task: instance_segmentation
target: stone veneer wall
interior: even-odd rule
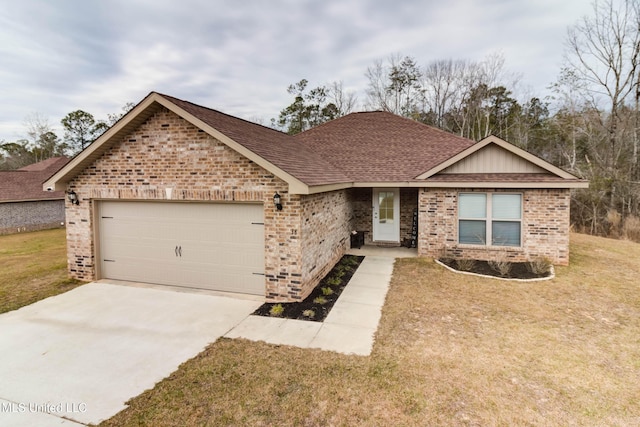
[[[492,190],[464,189],[421,189],[419,195],[419,255],[433,257],[447,256],[485,260],[492,259],[505,251],[509,259],[515,262],[523,262],[539,256],[548,257],[554,264],[567,265],[569,261],[570,189],[513,189],[506,190],[496,189]],[[458,236],[457,227],[457,198],[459,192],[474,192],[518,192],[523,194],[522,247],[518,248],[506,247],[491,247],[475,245],[461,245],[457,243]]]
[[[48,229],[60,227],[64,226],[65,219],[64,200],[52,200],[13,202],[0,203],[0,235]]]
[[[69,188],[75,191],[81,200],[79,205],[66,204],[67,223],[68,263],[70,275],[81,280],[94,280],[96,276],[96,254],[93,227],[96,200],[166,200],[166,188],[172,189],[172,200],[188,201],[235,202],[263,202],[265,229],[265,297],[270,300],[284,301],[295,299],[307,291],[307,285],[301,282],[303,271],[300,240],[302,235],[300,216],[302,209],[302,196],[288,194],[288,184],[168,110],[163,109],[152,116],[137,129],[125,137],[69,183]],[[276,190],[282,197],[283,211],[275,211],[272,198]]]

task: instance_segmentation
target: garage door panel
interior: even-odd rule
[[[185,265],[200,265],[209,269],[209,271],[223,271],[227,270],[238,271],[246,271],[252,273],[263,273],[255,268],[256,263],[260,261],[257,256],[248,255],[244,252],[237,251],[215,256],[210,256],[206,254],[197,254],[191,255],[183,249],[183,258],[179,261]],[[190,261],[186,261],[187,257]]]
[[[198,287],[200,283],[207,282],[213,280],[217,282],[216,290],[246,293],[251,293],[251,290],[257,287],[264,288],[264,276],[255,274],[250,269],[244,268],[240,268],[235,272],[221,271],[213,273],[205,265],[197,264],[190,264],[181,270],[181,281],[185,286]]]
[[[116,255],[120,259],[128,258],[139,259],[150,259],[157,260],[161,262],[165,262],[172,261],[177,255],[174,247],[169,246],[164,239],[144,237],[138,238],[131,236],[113,235],[113,239],[109,246],[109,250],[104,252],[102,258],[113,259]]]
[[[264,233],[262,205],[138,202],[101,202],[99,207],[100,223],[100,255],[103,277],[108,278],[264,295]]]
[[[264,240],[264,235],[255,232],[264,230],[262,226],[254,226],[256,229],[247,229],[247,227],[208,227],[204,231],[205,225],[200,225],[202,231],[192,230],[188,231],[178,238],[184,243],[211,242],[213,241],[227,245],[233,245],[238,243],[243,244],[263,244]]]
[[[128,281],[169,285],[179,279],[179,266],[152,258],[140,259],[142,258],[131,258],[121,257],[116,261],[103,263],[104,274],[106,273],[105,277]],[[143,275],[140,271],[140,264],[145,264],[145,271]]]

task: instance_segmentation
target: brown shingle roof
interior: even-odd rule
[[[296,135],[295,140],[317,152],[330,163],[348,175],[351,181],[366,182],[403,182],[414,181],[415,177],[432,168],[474,144],[474,141],[386,112],[353,113]]]
[[[229,145],[288,183],[293,191],[305,194],[309,191],[326,191],[325,185],[335,184],[332,188],[385,183],[416,185],[454,177],[417,180],[418,176],[437,172],[437,168],[473,151],[474,144],[480,148],[489,143],[509,143],[485,139],[479,143],[387,112],[374,112],[352,113],[294,136],[173,97],[153,92],[122,119],[46,183],[62,190],[66,183],[103,154],[106,150],[162,108],[167,108]],[[549,164],[548,171],[571,185],[574,177],[553,172],[556,168]],[[490,178],[477,176],[458,177],[470,181]],[[519,179],[502,176],[495,179]]]
[[[300,144],[290,135],[204,107],[166,95],[161,95],[176,105],[266,160],[308,185],[316,185],[349,182],[349,177],[323,159],[320,155],[310,148]]]
[[[375,112],[353,113],[293,136],[170,96],[161,95],[173,103],[291,175],[308,185],[318,185],[349,182],[387,182],[412,181],[417,176],[472,145],[474,141],[386,112]]]
[[[54,192],[43,191],[42,187],[42,183],[65,165],[70,160],[65,157],[55,157],[12,171],[0,171],[0,202],[38,200],[52,200],[64,198],[64,192],[60,191]]]

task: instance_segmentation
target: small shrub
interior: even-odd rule
[[[323,295],[326,296],[332,295],[335,292],[329,287],[322,287],[321,290]]]
[[[508,259],[506,253],[501,253],[493,260],[488,261],[488,265],[495,271],[499,273],[502,277],[506,277],[510,273],[512,266],[511,262]]]
[[[303,314],[303,316],[310,318],[314,318],[315,316],[315,311],[310,309],[306,309],[308,310],[304,310],[302,314]]]
[[[623,234],[626,239],[640,243],[640,218],[636,216],[630,215],[625,219],[623,227]]]
[[[322,305],[326,303],[327,303],[327,299],[323,296],[318,296],[312,301],[316,304],[320,304]]]
[[[274,317],[278,317],[282,315],[284,311],[284,308],[282,304],[277,304],[273,306],[272,306],[269,312],[270,315]]]
[[[326,282],[327,284],[332,286],[339,285],[342,281],[340,277],[332,276],[332,277],[326,280]]]
[[[618,238],[620,237],[620,233],[622,220],[622,216],[618,211],[614,209],[607,210],[606,221],[609,227],[608,233],[609,237]]]
[[[350,267],[355,267],[358,263],[358,261],[356,257],[354,256],[346,256],[342,259],[341,263],[342,265]]]
[[[527,262],[526,265],[527,269],[534,274],[539,275],[546,275],[551,271],[552,262],[546,257],[539,256]]]
[[[456,265],[458,269],[458,270],[465,271],[469,271],[473,268],[475,264],[475,260],[471,259],[461,258],[463,259],[456,259]]]

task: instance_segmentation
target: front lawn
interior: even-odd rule
[[[571,267],[558,267],[553,281],[518,283],[455,274],[427,259],[404,259],[397,262],[371,357],[349,356],[328,352],[222,338],[150,390],[130,401],[130,407],[101,425],[105,426],[140,425],[167,426],[198,425],[308,426],[401,425],[640,425],[640,244],[572,234]]]
[[[64,228],[49,230],[0,236],[0,313],[11,311],[45,298],[65,292],[83,283],[68,277],[67,272],[66,247],[66,237]]]

